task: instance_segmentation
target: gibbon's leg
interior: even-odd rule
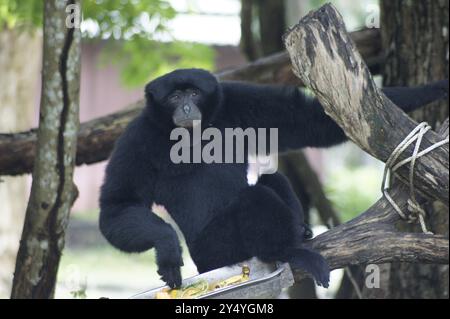
[[[304,210],[302,204],[299,199],[294,192],[290,183],[287,177],[281,173],[277,172],[273,174],[265,174],[260,177],[258,181],[258,184],[264,185],[274,190],[277,194],[292,210],[298,214],[300,223],[304,228],[304,239],[310,239],[313,237],[313,233],[311,229],[308,225],[304,223]]]

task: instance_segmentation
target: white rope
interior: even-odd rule
[[[449,138],[441,141],[419,152],[423,137],[431,128],[425,121],[416,127],[396,148],[386,162],[385,168],[383,176],[382,189],[381,189],[384,196],[390,203],[401,218],[411,223],[419,222],[424,233],[432,234],[427,228],[425,222],[426,213],[425,211],[416,200],[414,185],[414,172],[416,160],[421,157],[429,153],[435,149],[449,143]],[[387,183],[388,172],[391,177],[400,167],[410,163],[409,179],[410,197],[407,202],[409,214],[405,214],[389,194],[389,189]],[[414,149],[413,154],[409,157],[397,163],[396,162],[400,155],[414,142],[416,143]]]

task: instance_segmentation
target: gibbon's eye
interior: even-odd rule
[[[179,99],[179,95],[177,94],[175,94],[171,96],[170,99],[170,100],[175,101]]]
[[[195,97],[196,96],[198,95],[198,92],[196,91],[192,91],[191,96]]]

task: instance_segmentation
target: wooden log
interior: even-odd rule
[[[385,162],[394,150],[418,124],[414,121],[392,103],[376,86],[367,66],[358,52],[354,42],[346,31],[342,18],[333,5],[325,5],[320,9],[307,15],[301,22],[288,31],[285,37],[285,43],[291,58],[295,74],[315,93],[326,111],[343,129],[349,138],[368,153]],[[428,198],[437,199],[448,205],[449,195],[449,149],[447,144],[417,160],[415,168],[416,188]],[[430,130],[424,137],[422,144],[424,149],[442,140],[441,136]],[[398,176],[402,181],[408,182],[409,164],[397,170]],[[414,143],[400,156],[399,161],[411,156],[414,147]]]

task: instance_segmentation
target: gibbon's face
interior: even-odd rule
[[[167,127],[177,127],[192,128],[195,121],[211,121],[216,113],[221,102],[221,87],[214,75],[206,71],[198,69],[185,69],[172,72],[154,80],[147,85],[145,90],[147,102],[147,108],[150,113],[152,118],[158,123]]]
[[[194,126],[194,121],[202,121],[202,113],[199,107],[200,103],[202,99],[202,92],[198,89],[194,87],[182,89],[177,89],[168,95],[165,103],[165,107],[169,108],[172,118],[173,124],[178,127],[191,128]]]

